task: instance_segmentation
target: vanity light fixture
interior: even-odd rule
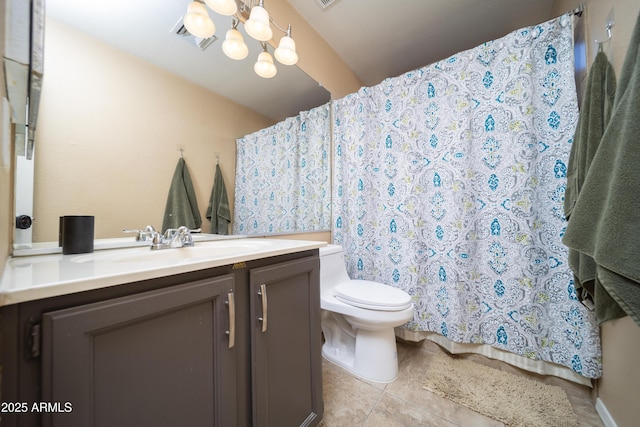
[[[254,70],[260,77],[267,78],[271,78],[275,76],[277,72],[277,68],[273,62],[273,58],[272,57],[267,50],[266,42],[262,42],[263,51],[259,55],[257,61],[254,65]]]
[[[277,60],[281,63],[287,65],[293,65],[297,63],[298,57],[296,52],[295,41],[291,37],[291,25],[289,24],[286,35],[282,37],[279,43],[278,48],[275,49],[274,54]]]
[[[234,15],[237,11],[237,3],[233,0],[204,0],[206,5],[210,8],[215,12],[221,15],[230,16]]]
[[[222,44],[222,48],[224,53],[230,58],[236,60],[242,60],[248,56],[248,48],[244,41],[242,34],[236,29],[238,24],[237,20],[233,19],[232,27],[233,28],[227,31],[225,40]]]
[[[215,32],[215,26],[208,14],[204,4],[197,1],[193,1],[188,4],[187,11],[183,19],[184,25],[189,32],[194,36],[198,38],[204,39],[212,37]]]
[[[263,0],[260,0],[259,4],[252,7],[251,10],[249,19],[245,23],[245,29],[251,37],[259,41],[268,41],[274,36],[270,26],[270,18],[268,13],[264,6]]]
[[[276,59],[284,65],[293,65],[297,63],[298,59],[295,42],[291,37],[291,25],[285,30],[279,27],[270,17],[264,6],[264,0],[204,0],[204,5],[200,0],[195,0],[188,4],[187,14],[183,18],[186,29],[194,36],[200,38],[208,38],[213,36],[215,29],[213,22],[209,16],[205,4],[216,13],[226,16],[232,16],[232,27],[226,34],[226,38],[222,45],[223,52],[231,59],[240,60],[246,58],[248,54],[248,48],[244,41],[242,34],[237,29],[238,22],[243,22],[248,35],[261,43],[263,49],[254,65],[254,71],[263,78],[272,78],[277,72],[273,59],[267,48],[267,42],[273,38],[272,24],[278,29],[285,33],[274,52]]]

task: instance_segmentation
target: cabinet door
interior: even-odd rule
[[[250,270],[250,287],[252,357],[253,427],[269,426],[276,427],[310,426],[319,424],[323,413],[321,371],[321,338],[320,319],[319,262],[317,256]]]
[[[43,426],[120,426],[234,426],[237,418],[236,378],[237,374],[233,330],[235,326],[233,317],[235,283],[232,274],[43,314],[43,402],[60,402],[60,412],[43,414]]]

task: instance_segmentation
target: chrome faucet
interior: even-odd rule
[[[153,226],[149,225],[143,230],[131,230],[125,229],[122,231],[128,233],[137,232],[136,241],[151,241],[150,249],[154,250],[186,247],[194,245],[193,240],[191,235],[191,231],[188,227],[182,226],[176,229],[169,229],[163,234],[155,230]]]
[[[151,245],[151,249],[154,250],[172,248],[180,248],[194,245],[190,229],[185,226],[181,226],[177,229],[167,229],[163,235],[157,232],[154,236],[153,241]]]

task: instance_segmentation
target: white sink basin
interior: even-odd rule
[[[110,263],[178,263],[211,259],[218,259],[263,251],[274,247],[274,242],[261,239],[233,239],[224,241],[206,242],[200,242],[191,247],[175,248],[170,249],[152,250],[148,247],[102,251],[97,251],[93,253],[74,257],[70,260],[75,263],[99,262]]]

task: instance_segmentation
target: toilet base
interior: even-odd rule
[[[397,378],[398,368],[397,351],[394,328],[379,330],[370,330],[358,329],[357,334],[352,346],[335,346],[328,340],[323,344],[322,353],[324,358],[348,371],[353,375],[368,381],[383,383],[393,382]]]

